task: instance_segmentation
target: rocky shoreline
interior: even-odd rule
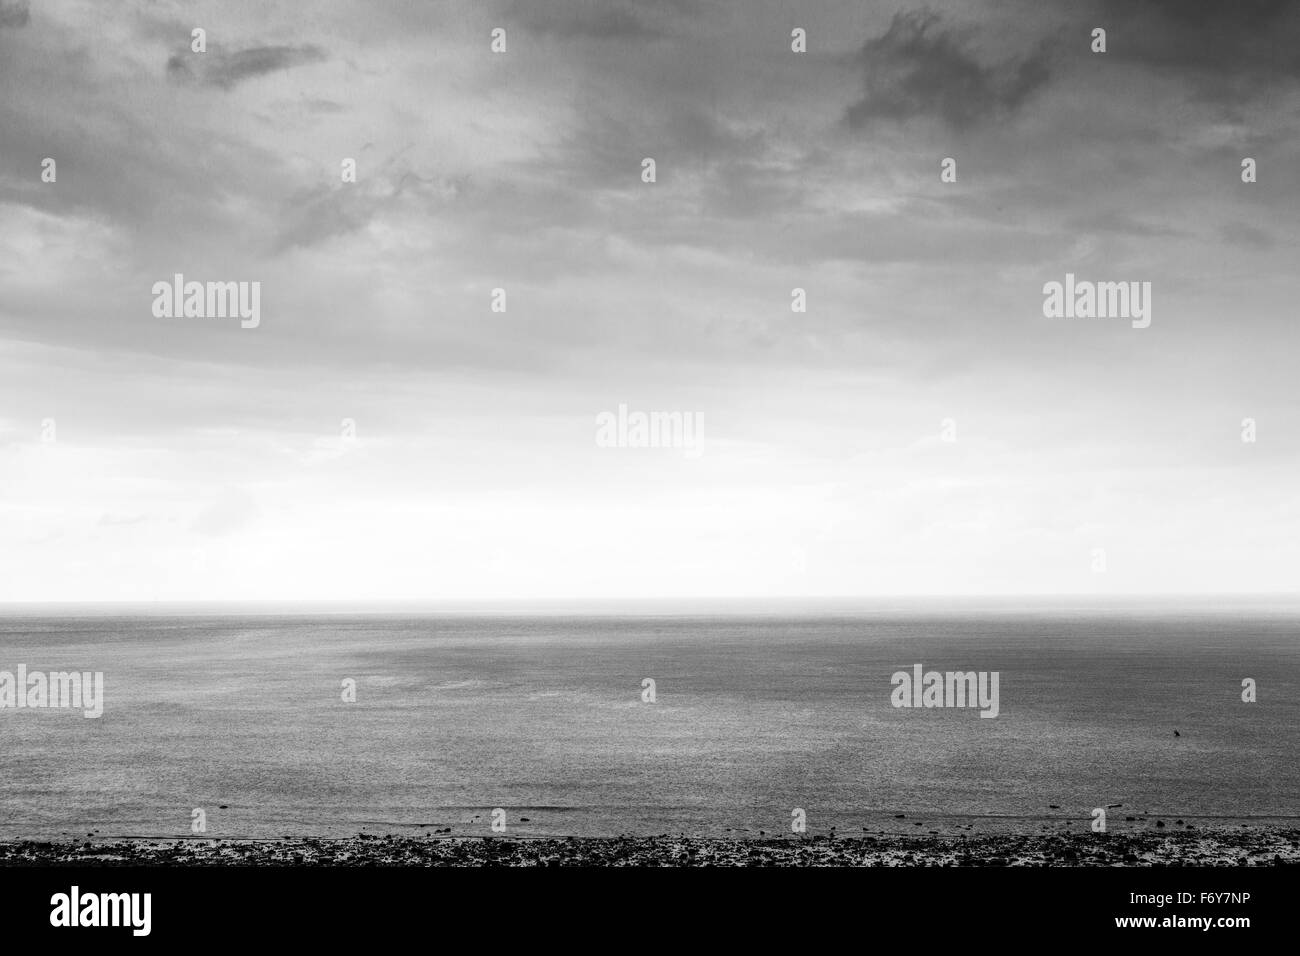
[[[959,836],[868,836],[841,838],[828,836],[757,839],[699,839],[684,837],[549,838],[360,836],[338,839],[226,840],[196,838],[177,840],[133,838],[66,842],[0,842],[0,866],[102,865],[107,866],[463,866],[906,866],[1251,866],[1300,864],[1300,829],[1227,829],[1163,834],[1082,834]]]

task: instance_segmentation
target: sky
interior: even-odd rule
[[[529,0],[525,2],[222,2],[0,0],[0,601],[321,600],[1294,592],[1300,566],[1300,425],[1296,309],[1300,187],[1300,6],[1283,0],[1070,0],[901,4],[835,0]],[[1070,273],[1082,280],[1151,282],[1151,320],[1045,317],[1043,286]],[[154,315],[152,286],[179,273],[191,280],[260,282],[261,321]],[[620,407],[697,415],[704,437],[697,448],[601,447],[596,417]],[[1256,160],[1257,182],[1242,182],[1243,158]],[[191,50],[193,29],[206,30],[207,52]],[[943,159],[956,160],[956,182],[941,181]],[[807,52],[792,51],[793,29],[806,30]],[[343,159],[356,160],[356,182],[342,182]]]

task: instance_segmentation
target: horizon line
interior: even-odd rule
[[[504,598],[393,598],[177,599],[143,600],[138,599],[39,601],[0,600],[0,615],[13,617],[26,613],[45,615],[60,612],[87,613],[151,613],[166,612],[211,613],[308,614],[312,613],[365,615],[401,612],[482,613],[569,613],[610,612],[663,614],[678,606],[682,613],[709,611],[731,614],[807,608],[828,611],[888,610],[891,606],[913,609],[930,601],[935,611],[975,607],[1044,610],[1044,605],[1083,606],[1099,609],[1110,607],[1130,609],[1140,604],[1181,604],[1208,611],[1207,604],[1225,607],[1252,605],[1293,607],[1300,612],[1300,591],[1276,592],[1171,593],[1166,592],[1098,594],[1094,593],[1028,593],[958,594],[717,596]]]

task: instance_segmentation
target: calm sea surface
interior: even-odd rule
[[[217,616],[0,614],[0,669],[103,671],[105,714],[91,721],[76,711],[0,710],[0,839],[59,836],[189,835],[193,808],[205,809],[209,837],[411,833],[451,827],[453,833],[486,834],[492,808],[505,808],[509,835],[727,834],[789,833],[792,808],[805,809],[810,832],[957,827],[1035,829],[1061,819],[1087,826],[1092,807],[1124,804],[1108,811],[1112,830],[1141,811],[1181,820],[1300,816],[1300,616],[1290,611],[1003,610],[740,616],[464,615]],[[1000,672],[1000,716],[985,720],[973,709],[905,710],[890,706],[891,676],[920,662],[926,669]],[[1258,681],[1258,703],[1241,702],[1241,681]],[[642,702],[642,679],[656,681],[657,702]],[[356,703],[341,701],[343,679],[356,680]]]

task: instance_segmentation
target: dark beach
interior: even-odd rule
[[[960,836],[827,836],[756,839],[698,839],[682,837],[553,838],[360,836],[340,839],[228,840],[204,839],[131,839],[60,842],[0,842],[0,866],[101,865],[166,866],[728,866],[1164,866],[1205,865],[1229,867],[1300,864],[1300,828],[1225,828],[1141,833]]]

